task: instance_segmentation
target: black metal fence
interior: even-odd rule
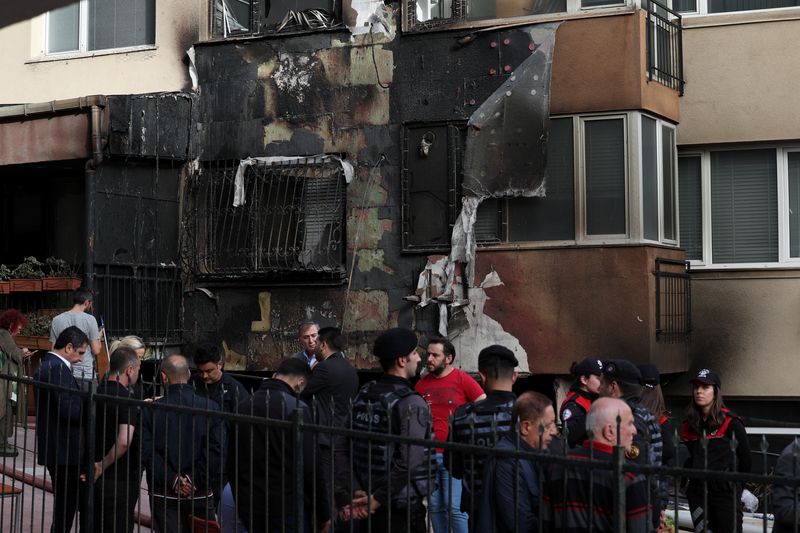
[[[648,71],[650,78],[678,91],[683,96],[685,82],[684,78],[681,16],[678,12],[655,0],[647,0],[643,5],[647,13],[647,37]]]
[[[332,531],[430,531],[430,508],[439,466],[427,466],[427,492],[406,491],[399,500],[394,491],[412,484],[412,475],[401,458],[414,456],[413,450],[444,449],[444,467],[452,471],[455,460],[483,463],[486,472],[498,472],[499,461],[512,466],[510,479],[484,474],[484,483],[494,483],[490,497],[472,495],[471,507],[477,515],[489,512],[493,518],[488,529],[470,517],[469,531],[653,531],[661,510],[674,525],[692,529],[683,489],[687,481],[700,487],[705,509],[720,499],[727,499],[732,514],[740,513],[740,487],[747,487],[762,496],[757,513],[744,519],[748,525],[767,532],[773,525],[772,513],[790,520],[781,531],[799,531],[800,444],[787,452],[794,469],[777,474],[768,470],[767,446],[756,448],[765,461],[761,473],[656,466],[631,462],[621,446],[582,454],[566,450],[557,439],[546,453],[533,449],[517,437],[511,449],[404,437],[396,433],[367,432],[348,427],[332,427],[314,423],[316,406],[295,408],[289,386],[240,406],[239,412],[223,412],[199,397],[189,385],[174,385],[166,389],[157,384],[130,387],[131,392],[105,384],[80,391],[55,369],[34,379],[0,375],[7,422],[13,397],[24,405],[24,393],[36,395],[35,419],[18,418],[13,442],[18,452],[2,447],[0,505],[2,531],[44,531],[55,523],[53,531],[147,531]],[[357,470],[359,443],[384,443],[393,451],[389,475]],[[632,509],[632,485],[648,486],[642,508]],[[367,494],[383,493],[392,504],[369,511]],[[588,495],[583,509],[566,496],[572,486]],[[503,495],[515,505],[500,509],[496,495]],[[373,446],[367,446],[366,464],[373,464]],[[585,523],[570,521],[578,516],[594,517]],[[447,481],[449,495],[457,480]],[[476,479],[463,480],[474,488]],[[497,516],[511,517],[507,523]]]

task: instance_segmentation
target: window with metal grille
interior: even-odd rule
[[[340,280],[344,272],[345,184],[342,161],[332,156],[301,158],[266,158],[254,161],[240,170],[237,177],[238,162],[209,164],[193,178],[189,190],[190,211],[187,222],[188,252],[194,274],[200,277],[223,278],[255,278],[280,274],[314,274]]]
[[[673,343],[686,343],[690,342],[691,326],[691,284],[688,261],[677,260],[665,258],[657,258],[654,273],[656,280],[655,302],[656,310],[656,338],[658,342]]]

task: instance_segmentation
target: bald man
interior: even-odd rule
[[[568,533],[589,531],[591,523],[594,530],[599,532],[612,531],[614,523],[613,510],[614,479],[611,470],[594,470],[584,469],[572,468],[566,473],[564,465],[554,465],[548,476],[545,493],[545,529]],[[590,459],[611,462],[616,446],[629,451],[636,430],[632,411],[624,401],[612,398],[600,398],[592,404],[587,417],[587,429],[591,438],[582,445],[569,451],[569,457],[577,459]],[[627,473],[623,476],[626,487],[626,532],[631,533],[645,533],[652,530],[651,507],[648,501],[648,486],[645,476]]]
[[[163,360],[160,371],[161,379],[166,388],[164,396],[154,401],[154,408],[147,409],[143,414],[142,433],[142,451],[144,464],[151,493],[151,506],[154,531],[161,533],[183,532],[188,533],[192,531],[188,519],[189,515],[206,520],[216,519],[213,509],[213,487],[218,486],[222,473],[222,433],[224,429],[220,418],[176,412],[169,409],[171,404],[215,411],[219,411],[219,405],[212,400],[195,394],[193,388],[189,383],[190,373],[188,362],[182,355],[172,355]]]

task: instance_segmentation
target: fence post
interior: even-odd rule
[[[625,533],[626,529],[626,487],[623,469],[625,461],[624,449],[621,445],[613,447],[612,468],[613,490],[614,493],[613,500],[614,511],[613,512],[613,529],[614,533]]]
[[[96,437],[95,394],[95,382],[91,379],[88,386],[88,396],[86,401],[87,415],[87,427],[85,444],[86,444],[86,461],[87,467],[86,474],[86,488],[85,493],[86,501],[85,506],[86,518],[81,517],[80,521],[83,525],[82,531],[88,533],[92,533],[94,522],[94,496],[95,486],[94,467],[95,441]]]
[[[295,418],[293,426],[294,430],[294,445],[296,461],[295,462],[295,477],[294,481],[295,487],[294,501],[295,519],[296,526],[295,531],[305,531],[304,518],[305,508],[303,503],[304,499],[303,480],[304,482],[304,460],[303,453],[304,449],[303,442],[303,410],[298,406],[295,411]]]

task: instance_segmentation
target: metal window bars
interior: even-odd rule
[[[660,258],[656,258],[656,264],[653,273],[656,279],[655,298],[656,339],[660,342],[671,343],[686,343],[690,341],[692,328],[691,313],[691,281],[689,271],[690,266],[688,261]]]
[[[643,0],[643,6],[647,14],[646,26],[647,44],[647,65],[648,73],[651,79],[678,91],[682,97],[685,85],[683,63],[682,28],[682,17],[678,12],[655,0]]]
[[[244,170],[243,179],[236,181],[238,162],[212,162],[191,178],[187,191],[188,210],[184,218],[186,235],[184,257],[192,274],[201,278],[232,279],[252,279],[294,273],[314,274],[318,278],[340,279],[344,275],[345,213],[345,182],[341,164],[328,157],[309,157],[280,162],[257,162]]]

